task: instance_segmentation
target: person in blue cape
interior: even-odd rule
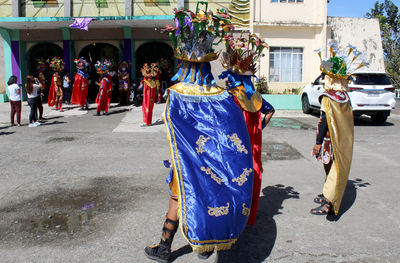
[[[246,226],[250,212],[253,184],[253,168],[251,144],[245,121],[242,112],[226,89],[217,86],[211,71],[210,61],[217,59],[218,55],[211,48],[216,37],[222,37],[218,27],[213,33],[209,31],[208,23],[229,29],[229,16],[225,10],[217,10],[217,14],[196,10],[196,14],[185,9],[175,10],[176,28],[166,27],[176,47],[175,57],[179,60],[178,70],[172,80],[179,82],[169,88],[169,94],[163,115],[171,153],[171,172],[167,179],[171,192],[169,207],[159,244],[145,247],[145,254],[148,258],[161,262],[170,262],[172,241],[178,228],[195,253],[201,258],[208,258],[214,251],[230,249]]]

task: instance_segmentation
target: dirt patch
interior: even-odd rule
[[[50,138],[45,142],[48,143],[53,143],[66,142],[70,142],[76,140],[76,138],[74,137],[68,136],[64,136],[66,137],[54,137]]]
[[[118,214],[134,204],[148,193],[150,193],[150,188],[142,186],[130,186],[126,179],[108,178],[95,178],[90,187],[82,189],[56,189],[55,191],[40,195],[25,201],[5,207],[0,208],[1,219],[0,222],[0,245],[5,246],[34,246],[47,243],[57,244],[72,239],[85,238],[94,233],[103,232],[102,226],[112,224],[115,218]]]
[[[273,160],[294,160],[299,159],[304,157],[294,148],[288,144],[284,142],[285,143],[271,142],[267,142],[263,144],[262,149],[262,161]]]

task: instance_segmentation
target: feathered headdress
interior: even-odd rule
[[[111,66],[112,66],[111,61],[110,61],[106,59],[106,60],[97,61],[97,63],[95,65],[96,70],[98,74],[102,74],[106,73],[110,70]]]
[[[76,68],[80,70],[85,70],[87,69],[89,65],[87,61],[82,57],[78,59],[75,59],[74,62],[76,64]]]
[[[50,68],[54,71],[59,72],[60,72],[64,69],[64,65],[65,65],[62,59],[58,57],[53,57],[51,61],[49,59],[45,62],[49,63]]]
[[[320,58],[321,62],[320,68],[322,72],[329,76],[333,78],[346,79],[350,76],[357,70],[370,64],[367,61],[363,59],[360,62],[360,58],[363,52],[358,51],[356,47],[351,45],[347,46],[348,50],[339,49],[336,42],[331,42],[328,44],[329,52],[328,57],[323,58],[321,54],[322,53],[322,49],[315,50],[318,54]]]
[[[222,63],[223,67],[230,70],[234,73],[244,75],[254,75],[257,69],[256,67],[256,63],[260,58],[264,56],[263,51],[268,46],[261,36],[260,37],[254,34],[248,36],[247,38],[242,36],[236,40],[231,34],[225,36],[223,40],[225,42],[225,46],[226,50],[223,52]]]
[[[168,32],[170,38],[174,45],[175,51],[175,57],[178,59],[191,62],[209,62],[218,58],[219,53],[214,53],[213,45],[217,45],[225,35],[227,33],[233,29],[230,21],[231,17],[224,8],[218,9],[215,14],[211,11],[205,11],[199,9],[199,4],[205,4],[205,10],[207,10],[208,2],[197,2],[196,13],[184,8],[178,9],[174,8],[175,18],[175,27],[168,25],[161,31]]]
[[[40,72],[44,72],[44,71],[47,67],[46,62],[44,58],[41,58],[37,59],[37,64],[38,62],[37,69]]]
[[[128,71],[130,67],[130,64],[126,61],[121,61],[119,64],[119,71],[122,71],[122,68],[126,68],[126,71]]]

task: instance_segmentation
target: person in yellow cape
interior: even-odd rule
[[[347,85],[347,80],[343,79],[334,79],[330,76],[326,76],[325,86],[326,90],[320,97],[321,103],[321,115],[317,134],[316,143],[313,148],[313,152],[317,157],[320,153],[323,144],[323,153],[321,157],[323,162],[326,175],[326,180],[323,189],[323,195],[317,197],[314,201],[321,204],[319,207],[311,210],[311,214],[322,215],[334,212],[337,216],[347,183],[352,159],[353,147],[353,116],[351,104],[347,93],[344,89]],[[332,82],[337,82],[332,86]],[[341,85],[336,85],[340,81]]]
[[[347,57],[343,56],[336,56],[339,52],[335,44],[331,44],[330,49],[331,57],[324,61],[322,59],[321,69],[323,73],[324,81],[324,93],[320,96],[321,108],[321,115],[317,132],[316,143],[313,148],[313,153],[318,159],[322,159],[326,175],[326,179],[323,189],[323,194],[316,197],[313,201],[320,204],[320,206],[310,210],[311,214],[318,215],[325,215],[331,213],[338,214],[347,183],[351,166],[353,150],[354,122],[352,107],[347,91],[348,87],[348,79],[354,71],[364,66],[367,63],[362,63],[357,67],[352,64],[360,54],[354,46],[349,46]],[[353,57],[349,57],[352,53]]]

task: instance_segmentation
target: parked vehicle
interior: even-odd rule
[[[374,123],[384,123],[390,115],[391,110],[395,108],[395,90],[385,72],[380,72],[364,71],[353,74],[349,79],[349,94],[354,116],[368,115]],[[301,93],[302,107],[304,113],[309,114],[313,110],[319,110],[321,105],[319,99],[324,90],[321,81],[321,75],[314,82],[305,86],[304,87]]]

